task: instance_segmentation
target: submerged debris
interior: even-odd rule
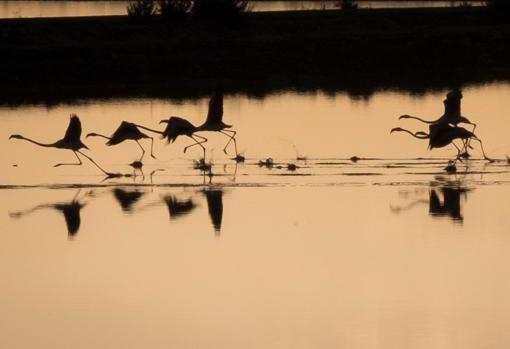
[[[289,163],[287,166],[287,170],[291,171],[295,171],[298,167],[298,166],[292,163]]]
[[[457,171],[457,167],[456,169],[455,163],[450,163],[443,169],[448,173],[456,173]]]
[[[203,171],[210,171],[212,167],[212,163],[206,163],[203,157],[199,160],[194,160],[193,168],[196,169]]]
[[[260,168],[261,167],[272,168],[274,164],[274,162],[272,158],[268,158],[264,161],[260,160],[258,164]]]
[[[245,161],[245,156],[241,155],[242,154],[237,154],[235,158],[231,159],[236,161],[236,163],[244,163]]]
[[[144,164],[140,161],[134,161],[128,165],[130,166],[134,169],[142,169],[143,165]]]

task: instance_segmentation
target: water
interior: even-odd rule
[[[128,1],[11,1],[7,0],[0,3],[0,18],[9,18],[50,17],[91,16],[122,15],[127,14],[126,8]],[[333,9],[338,8],[336,1],[251,1],[251,11],[287,11],[319,9]],[[359,8],[390,8],[413,7],[443,7],[460,6],[464,1],[359,1]],[[479,6],[483,5],[484,1],[474,1],[469,3],[473,6]]]
[[[70,151],[39,148],[19,140],[7,140],[10,133],[20,133],[46,142],[62,137],[71,111],[80,115],[84,134],[92,131],[110,133],[124,119],[156,127],[165,116],[182,115],[198,125],[207,112],[207,100],[145,100],[85,101],[73,105],[0,107],[0,196],[0,260],[1,290],[0,348],[91,348],[239,348],[377,347],[382,348],[506,348],[510,344],[508,295],[510,208],[510,167],[504,158],[509,145],[505,130],[510,84],[494,84],[465,88],[462,113],[478,124],[477,133],[485,142],[487,154],[499,160],[491,164],[479,159],[479,149],[470,150],[475,158],[458,167],[458,174],[448,175],[442,168],[455,152],[454,148],[427,151],[425,142],[400,134],[388,134],[391,127],[399,125],[414,129],[425,129],[421,123],[396,118],[405,112],[431,118],[441,115],[445,90],[419,96],[390,91],[378,92],[370,100],[354,100],[344,95],[282,93],[260,100],[239,96],[225,97],[225,120],[238,131],[238,144],[248,160],[236,166],[222,150],[227,138],[219,134],[205,133],[210,140],[207,156],[214,162],[212,179],[191,167],[201,153],[194,149],[181,153],[188,140],[182,139],[171,145],[155,142],[157,160],[145,159],[144,176],[106,179],[84,159],[84,166],[52,168],[53,163],[75,160]],[[135,143],[106,147],[101,139],[86,139],[90,155],[111,171],[132,173],[128,164],[141,154]],[[273,168],[260,167],[257,161],[271,156],[275,162]],[[299,167],[293,172],[286,169],[290,161]],[[353,154],[363,158],[356,163],[348,160]]]

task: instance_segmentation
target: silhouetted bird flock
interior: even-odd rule
[[[196,126],[184,118],[174,116],[161,120],[166,126],[164,130],[159,130],[125,121],[115,130],[111,136],[107,136],[97,133],[90,133],[85,137],[101,137],[107,139],[106,145],[111,146],[119,144],[127,140],[133,140],[138,144],[142,152],[139,160],[129,165],[136,169],[141,169],[143,165],[142,161],[145,154],[145,150],[139,141],[145,139],[150,139],[151,143],[150,155],[154,158],[153,149],[153,138],[144,133],[140,129],[158,134],[172,144],[180,136],[187,136],[195,142],[183,148],[184,153],[191,147],[198,146],[203,150],[203,158],[197,162],[195,167],[205,171],[210,169],[210,165],[206,161],[206,149],[204,145],[208,139],[196,133],[207,131],[220,132],[229,138],[223,149],[226,155],[228,146],[233,142],[236,156],[232,159],[238,162],[242,162],[246,159],[237,152],[236,131],[229,129],[233,126],[223,123],[223,92],[221,87],[217,87],[209,101],[208,113],[205,121],[201,126]],[[449,172],[456,172],[456,162],[469,157],[468,149],[472,149],[470,143],[473,139],[479,143],[484,159],[493,162],[485,153],[482,142],[474,133],[476,125],[467,118],[461,115],[461,100],[463,96],[461,90],[453,90],[447,94],[444,104],[444,114],[436,120],[425,120],[416,116],[402,115],[399,119],[414,119],[429,125],[429,133],[421,131],[415,132],[399,127],[391,129],[390,133],[399,131],[407,133],[416,138],[429,140],[429,149],[440,148],[453,144],[457,149],[457,156],[449,162],[445,169]],[[106,175],[112,177],[118,177],[123,175],[107,172],[90,157],[82,152],[81,148],[89,149],[81,140],[82,127],[78,116],[72,114],[64,138],[54,143],[42,143],[17,134],[11,135],[9,139],[22,139],[40,146],[71,150],[78,159],[78,163],[60,163],[53,166],[57,167],[64,165],[83,165],[79,155],[84,156]],[[471,131],[458,125],[462,123],[474,126]],[[268,167],[272,165],[272,159],[268,159],[263,165]],[[457,139],[463,141],[460,147],[453,142]],[[360,158],[354,157],[350,159],[355,162]]]
[[[412,136],[419,139],[429,139],[429,149],[440,148],[453,144],[457,149],[458,153],[454,160],[450,161],[445,169],[449,172],[456,172],[456,161],[465,158],[469,158],[468,148],[472,148],[469,141],[474,140],[479,142],[484,159],[490,162],[495,161],[486,156],[482,142],[474,133],[476,125],[467,118],[461,115],[461,100],[463,96],[460,90],[453,90],[447,94],[446,99],[443,101],[445,110],[443,115],[436,120],[430,121],[422,119],[418,117],[407,115],[400,116],[398,120],[405,119],[414,119],[429,124],[429,133],[421,131],[414,132],[398,127],[392,129],[390,133],[399,131],[408,133]],[[461,123],[473,125],[473,130],[471,131],[459,126],[457,126]],[[462,146],[458,147],[453,141],[458,139],[462,141]]]
[[[138,144],[142,152],[139,160],[129,164],[135,169],[141,169],[143,165],[142,161],[145,154],[145,150],[139,141],[143,139],[151,139],[151,145],[150,155],[154,158],[153,149],[153,138],[140,131],[140,128],[160,135],[170,143],[174,142],[179,136],[186,136],[192,139],[195,143],[189,145],[184,148],[184,153],[191,147],[199,145],[203,151],[203,157],[199,162],[198,168],[205,170],[210,169],[210,165],[206,161],[206,149],[203,144],[207,142],[208,138],[195,134],[198,132],[210,131],[219,132],[227,136],[229,139],[223,150],[227,155],[227,148],[231,142],[234,144],[236,156],[233,159],[237,162],[243,162],[245,157],[237,152],[236,131],[230,130],[232,126],[223,122],[223,92],[221,87],[217,87],[212,96],[209,102],[208,114],[204,123],[198,127],[185,119],[176,116],[172,116],[168,119],[161,120],[160,123],[166,123],[165,129],[161,131],[144,126],[125,121],[123,121],[110,137],[99,133],[90,133],[85,137],[101,137],[107,139],[106,145],[111,146],[119,144],[127,140],[133,140]],[[89,149],[81,140],[81,136],[82,130],[81,123],[77,115],[72,114],[64,138],[56,142],[45,144],[17,134],[11,135],[9,139],[20,139],[28,141],[39,146],[72,150],[79,161],[76,163],[60,163],[53,166],[55,167],[66,165],[83,165],[78,153],[90,161],[107,176],[112,177],[117,177],[124,176],[121,174],[108,172],[101,167],[90,157],[81,151],[82,148]]]

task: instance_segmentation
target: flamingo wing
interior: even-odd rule
[[[72,115],[67,129],[65,134],[64,139],[67,142],[74,142],[80,140],[81,135],[82,131],[81,123],[79,119],[76,115]]]
[[[183,135],[190,135],[195,131],[195,126],[188,121],[182,118],[173,116],[169,119],[165,130],[163,133],[164,135],[170,143],[174,141],[178,136]]]
[[[210,125],[214,125],[218,124],[222,122],[223,112],[223,92],[219,87],[213,94],[209,102],[209,105],[207,117],[205,124]]]
[[[129,122],[123,121],[119,127],[115,130],[110,139],[107,143],[109,145],[114,145],[122,142],[129,139],[132,140],[136,140],[147,137],[146,135],[139,130],[135,124]]]

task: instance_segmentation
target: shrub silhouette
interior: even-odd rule
[[[510,22],[510,1],[508,0],[488,0],[486,3],[487,6],[490,14],[497,19],[503,20],[508,22],[509,20]]]
[[[193,0],[158,0],[159,12],[163,18],[168,19],[182,18],[186,16],[190,13],[193,4]]]
[[[348,10],[357,9],[358,7],[354,0],[341,0],[340,3],[340,8],[343,10]]]
[[[156,10],[156,5],[154,0],[134,0],[128,4],[127,9],[128,16],[133,19],[138,20],[144,20],[150,17],[155,14]]]
[[[227,20],[238,20],[243,12],[245,12],[248,8],[248,1],[244,0],[194,0],[192,10],[192,14],[197,17],[201,18],[205,18]]]

